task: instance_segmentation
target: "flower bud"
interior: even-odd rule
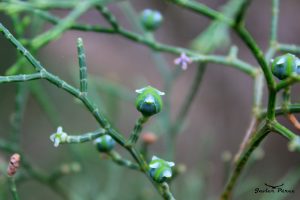
[[[272,72],[277,78],[281,80],[285,79],[289,77],[294,73],[295,74],[299,74],[300,72],[300,62],[299,58],[292,54],[288,53],[287,54],[280,56],[276,57],[275,59],[271,61],[271,68]]]
[[[10,158],[9,164],[7,170],[8,177],[9,176],[13,176],[17,171],[20,165],[20,160],[21,158],[19,154],[15,153],[16,154],[13,154]]]
[[[154,179],[153,180],[159,183],[161,183],[172,177],[172,167],[176,165],[172,162],[169,162],[161,159],[155,156],[153,156],[151,161],[149,164],[150,169],[149,172],[150,176]]]
[[[142,136],[142,140],[144,143],[149,145],[154,143],[156,142],[158,138],[157,135],[151,132],[145,132]]]
[[[140,20],[142,25],[145,29],[149,31],[153,31],[157,29],[161,24],[163,20],[163,17],[159,11],[149,9],[145,9],[140,15]]]
[[[110,151],[114,148],[116,143],[114,139],[109,135],[104,135],[102,136],[101,136],[95,140],[95,143],[97,148],[99,152],[103,152],[105,153]]]
[[[138,94],[136,101],[136,107],[145,117],[149,117],[161,111],[161,110],[163,106],[163,102],[161,96],[165,94],[165,93],[158,90],[150,86],[148,86],[137,90],[136,91]]]

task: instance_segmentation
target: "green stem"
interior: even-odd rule
[[[268,103],[267,114],[267,119],[271,120],[271,121],[275,119],[275,114],[276,98],[276,93],[277,95],[276,91],[270,90],[269,93]]]
[[[15,111],[13,114],[11,125],[12,127],[12,137],[13,141],[17,144],[20,144],[21,135],[21,128],[24,114],[28,98],[28,89],[26,85],[22,84],[17,84],[17,91],[15,99]]]
[[[242,61],[238,59],[229,59],[225,56],[213,55],[208,55],[206,56],[190,50],[189,49],[181,48],[163,44],[152,40],[146,37],[130,31],[120,27],[118,30],[102,28],[101,26],[84,25],[80,24],[73,23],[68,27],[76,30],[87,31],[99,32],[111,34],[118,34],[123,37],[130,40],[144,45],[153,50],[162,52],[166,52],[174,54],[179,55],[184,52],[188,55],[194,57],[195,61],[204,62],[209,62],[221,64],[231,67],[233,67],[253,77],[255,76],[256,70],[249,64]],[[61,19],[55,17],[48,13],[45,18],[49,22],[54,24],[58,24]],[[39,14],[42,12],[35,12],[35,14]]]
[[[279,7],[280,0],[272,0],[272,18],[271,29],[270,46],[275,46],[273,45],[277,43],[277,37],[278,23]]]
[[[143,171],[151,181],[163,198],[167,199],[174,199],[169,193],[169,191],[164,190],[162,185],[154,182],[150,176],[148,172],[148,165],[142,156],[135,148],[131,146],[127,146],[124,138],[121,134],[111,127],[111,125],[104,115],[100,112],[98,107],[86,96],[82,96],[80,91],[58,77],[48,72],[32,55],[19,41],[15,39],[13,35],[0,23],[0,31],[6,36],[8,40],[16,46],[18,50],[22,52],[27,52],[22,54],[28,59],[35,69],[41,73],[43,77],[53,84],[69,93],[75,97],[82,101],[86,108],[92,113],[94,117],[101,126],[106,130],[108,134],[116,140],[119,144],[127,149],[138,163]]]
[[[230,199],[232,192],[233,189],[243,169],[253,151],[257,148],[262,141],[268,134],[270,131],[267,126],[268,125],[263,125],[253,136],[248,143],[248,144],[244,151],[239,158],[236,163],[228,181],[222,194],[220,199],[222,200],[226,200]]]
[[[78,58],[79,64],[80,84],[80,90],[84,96],[87,96],[88,88],[87,72],[87,68],[86,57],[84,48],[82,39],[80,38],[77,39],[77,44]]]
[[[297,82],[300,82],[300,77],[296,75],[297,76],[293,76],[289,77],[286,79],[279,82],[276,87],[276,91],[278,92],[283,89],[288,87]]]
[[[295,54],[300,54],[300,47],[296,45],[288,44],[279,44],[278,43],[277,48],[279,51],[287,52]]]
[[[131,161],[124,159],[120,156],[120,154],[115,151],[111,151],[109,152],[108,153],[108,154],[112,160],[113,161],[117,164],[121,166],[127,167],[127,168],[135,170],[141,170],[140,166],[136,164],[131,162]]]
[[[94,140],[99,137],[106,134],[106,131],[104,129],[100,129],[98,130],[97,130],[93,132],[86,133],[81,135],[76,136],[68,135],[65,143],[69,143],[67,144],[74,143],[82,143]]]
[[[27,74],[23,74],[11,76],[0,76],[0,83],[4,83],[19,82],[31,81],[32,80],[40,79],[44,78],[44,74],[40,72],[41,73]]]
[[[12,175],[12,177],[9,177],[10,181],[10,189],[14,200],[20,200],[17,189],[15,181],[15,179]]]
[[[126,146],[134,146],[138,140],[143,127],[143,124],[147,122],[149,118],[150,117],[141,116],[136,122],[133,130],[126,144]]]
[[[284,137],[288,139],[289,140],[293,140],[296,136],[297,138],[297,135],[291,131],[290,130],[279,123],[277,122],[276,121],[273,125],[272,130]]]
[[[227,15],[224,15],[220,12],[214,10],[201,3],[195,1],[177,0],[168,0],[171,1],[171,2],[176,4],[179,6],[183,7],[192,11],[198,14],[201,14],[211,19],[218,20],[222,21],[232,26],[234,25],[234,21],[226,16]]]
[[[258,46],[255,41],[246,29],[242,26],[237,26],[239,27],[235,27],[235,30],[240,37],[245,43],[248,46],[252,53],[253,54],[260,65],[266,79],[269,90],[274,90],[276,86],[276,83],[274,79],[270,69],[264,57],[264,55],[262,51]]]

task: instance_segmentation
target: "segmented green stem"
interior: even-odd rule
[[[289,140],[293,140],[296,136],[297,138],[297,135],[291,131],[290,130],[279,123],[277,122],[275,122],[272,128],[272,130],[284,137],[288,139]]]
[[[141,116],[136,122],[133,130],[126,144],[128,146],[134,146],[138,140],[143,127],[143,124],[147,122],[149,118],[150,117]]]
[[[124,159],[123,159],[119,153],[115,151],[111,151],[109,152],[108,153],[108,154],[112,160],[113,161],[119,165],[122,166],[135,170],[141,170],[140,166],[136,164],[131,162],[131,161]]]
[[[108,121],[104,115],[100,112],[98,107],[86,96],[82,96],[80,91],[58,77],[46,71],[44,67],[27,51],[21,43],[17,41],[9,31],[0,23],[0,32],[7,36],[8,40],[26,52],[27,53],[23,55],[27,58],[31,58],[31,64],[39,71],[40,71],[43,77],[53,84],[69,93],[80,100],[93,115],[99,124],[106,130],[108,134],[112,137],[122,146],[126,148],[137,162],[141,168],[144,173],[155,187],[162,197],[166,199],[171,199],[170,193],[169,189],[166,193],[166,190],[162,189],[162,185],[157,183],[153,181],[148,172],[148,165],[142,156],[135,148],[131,146],[127,146],[124,137],[120,133],[113,129]],[[57,187],[57,185],[52,185],[53,187]],[[39,65],[39,68],[35,67]]]
[[[279,7],[280,0],[272,0],[272,18],[271,29],[270,46],[272,46],[276,45],[277,41],[277,37],[278,23]]]
[[[295,83],[300,81],[300,77],[298,76],[292,76],[290,77],[289,77],[286,79],[279,82],[276,87],[276,91],[278,92],[283,89],[290,86]]]
[[[81,135],[75,136],[76,135],[71,136],[73,135],[68,135],[65,143],[82,143],[94,140],[99,137],[108,133],[103,129],[98,129],[100,130],[97,130],[93,132],[86,133]]]
[[[45,77],[44,73],[43,73],[39,72],[41,73],[27,74],[23,74],[11,76],[0,76],[0,83],[5,83],[18,82],[22,82],[34,80],[43,78]]]
[[[86,96],[88,91],[87,92],[88,87],[87,72],[87,68],[86,57],[84,48],[82,39],[80,38],[78,38],[77,43],[78,59],[79,63],[80,85],[80,90],[82,93],[82,94]]]
[[[118,30],[120,27],[119,28],[119,23],[117,21],[115,17],[106,6],[101,5],[97,5],[96,8],[102,15],[110,24],[114,30]]]
[[[121,27],[117,30],[111,29],[107,29],[100,26],[86,25],[74,23],[68,28],[84,31],[89,31],[106,33],[111,34],[118,34],[123,37],[130,40],[146,46],[156,51],[172,53],[173,54],[180,55],[181,53],[185,53],[189,56],[194,57],[195,61],[204,62],[209,62],[221,64],[231,67],[233,67],[253,77],[255,76],[256,70],[249,64],[238,59],[229,60],[227,56],[212,55],[206,56],[190,50],[189,49],[181,48],[160,43],[152,40],[146,37],[133,32],[127,30]],[[54,24],[58,24],[62,20],[48,13],[43,15],[44,19]],[[39,11],[33,14],[40,14],[41,12]]]

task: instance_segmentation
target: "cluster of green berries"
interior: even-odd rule
[[[294,55],[289,53],[286,54],[281,56],[279,56],[277,57],[271,61],[271,68],[272,72],[278,79],[282,80],[292,76],[293,75],[300,75],[300,59]]]

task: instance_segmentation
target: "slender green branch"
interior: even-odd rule
[[[235,23],[236,25],[234,26],[241,26],[242,24],[243,22],[244,24],[244,20],[246,13],[247,9],[252,1],[253,0],[244,0],[242,4],[240,9],[235,18]]]
[[[121,134],[111,127],[111,125],[103,114],[100,112],[98,107],[86,96],[82,96],[80,91],[64,81],[58,77],[50,73],[32,56],[30,52],[27,51],[21,43],[17,41],[9,31],[0,23],[0,30],[4,35],[8,35],[10,37],[7,37],[11,42],[21,49],[27,53],[23,55],[27,58],[33,58],[30,59],[31,63],[37,70],[42,72],[44,78],[53,84],[69,93],[80,100],[93,115],[100,125],[106,130],[108,134],[116,140],[119,144],[127,149],[133,157],[138,163],[144,173],[152,183],[161,195],[166,199],[175,199],[171,198],[169,190],[167,191],[162,189],[162,184],[156,183],[150,176],[148,172],[148,165],[142,156],[135,148],[131,146],[127,146],[124,138]],[[38,68],[35,66],[39,66]]]
[[[149,118],[150,117],[142,116],[136,121],[136,122],[133,130],[126,144],[127,146],[131,146],[135,145],[139,138],[139,136],[142,130],[143,126],[143,124],[147,122]]]
[[[258,116],[261,111],[262,107],[263,92],[264,84],[264,80],[263,82],[264,77],[262,71],[259,71],[259,73],[257,73],[257,75],[254,81],[253,96],[253,106],[252,111],[256,117]]]
[[[84,48],[82,39],[78,37],[77,44],[78,58],[80,70],[79,69],[80,79],[80,91],[86,96],[88,91],[86,90],[88,90],[87,69],[86,57]]]
[[[263,139],[267,136],[270,131],[267,125],[262,125],[258,130],[252,137],[248,143],[246,148],[237,161],[227,183],[223,192],[220,199],[222,200],[226,200],[230,199],[232,192],[233,189],[243,169],[253,151],[257,148]]]
[[[119,154],[115,151],[111,151],[107,153],[114,162],[121,166],[127,167],[127,168],[135,170],[141,170],[140,166],[134,163],[133,163],[129,160],[123,159],[120,154]]]
[[[292,53],[296,54],[300,54],[300,46],[288,44],[278,44],[277,47],[278,50],[280,51]]]
[[[28,98],[28,89],[26,85],[22,84],[17,84],[17,91],[15,99],[15,110],[12,116],[11,127],[12,125],[12,139],[15,143],[20,144],[21,135],[21,127],[24,114]]]
[[[284,137],[288,139],[289,140],[293,140],[296,136],[297,138],[297,135],[291,131],[290,130],[279,123],[277,122],[276,121],[273,125],[272,130]]]
[[[290,113],[300,113],[300,104],[291,104],[284,107],[280,106],[279,106],[275,108],[275,115],[278,116],[286,114],[287,112]],[[260,113],[259,118],[260,120],[266,117],[267,113],[267,110],[265,110]]]
[[[28,74],[23,74],[11,76],[0,76],[0,83],[4,83],[19,82],[31,81],[32,80],[41,79],[45,77],[44,73],[42,72],[38,72],[40,73]]]
[[[271,29],[270,46],[274,46],[277,42],[277,37],[278,23],[279,7],[280,0],[272,0],[272,18]]]
[[[66,142],[64,143],[82,143],[94,140],[99,137],[108,133],[103,129],[98,129],[100,130],[97,130],[93,132],[86,133],[81,135],[68,135],[66,139]]]
[[[24,7],[31,7],[37,9],[45,10],[60,9],[72,9],[82,2],[81,0],[69,1],[54,0],[48,1],[42,1],[26,2],[18,0],[10,0],[9,3],[10,4],[11,4],[13,8],[19,7],[17,6]],[[105,5],[114,2],[120,2],[125,0],[88,0],[91,2],[97,3],[101,3],[101,5]],[[9,2],[4,2],[7,3]]]
[[[112,27],[114,30],[118,30],[120,28],[118,23],[115,17],[106,6],[98,5],[96,5],[96,8],[109,23]]]
[[[12,176],[13,177],[9,177],[10,183],[10,189],[14,200],[20,200],[16,185],[15,180],[16,179]]]
[[[300,77],[296,75],[294,76],[288,77],[288,78],[279,82],[276,87],[276,91],[278,92],[283,89],[290,86],[295,83],[300,81]]]
[[[262,51],[258,46],[255,41],[250,34],[243,26],[240,26],[235,28],[236,31],[243,41],[244,41],[251,51],[260,65],[264,73],[264,75],[266,79],[269,90],[274,90],[276,85],[276,84],[270,69],[264,57],[264,55]]]
[[[76,30],[87,31],[100,32],[112,34],[118,34],[123,37],[135,42],[142,44],[156,51],[166,52],[178,55],[182,53],[186,53],[188,55],[193,57],[196,61],[203,62],[209,62],[221,64],[231,67],[233,67],[253,77],[255,76],[256,70],[249,64],[245,62],[238,59],[230,60],[225,56],[213,55],[205,56],[191,50],[163,44],[152,40],[146,37],[130,31],[120,27],[118,30],[102,28],[101,26],[92,25],[78,24],[74,23],[69,25],[68,27]],[[57,24],[62,20],[48,13],[43,15],[45,20],[49,21],[50,23]],[[42,11],[36,11],[35,14],[40,14]]]
[[[234,21],[221,13],[212,9],[201,3],[195,1],[177,0],[167,0],[179,6],[180,6],[190,10],[198,14],[201,14],[211,19],[218,20],[225,22],[231,26],[235,25],[234,24]]]

